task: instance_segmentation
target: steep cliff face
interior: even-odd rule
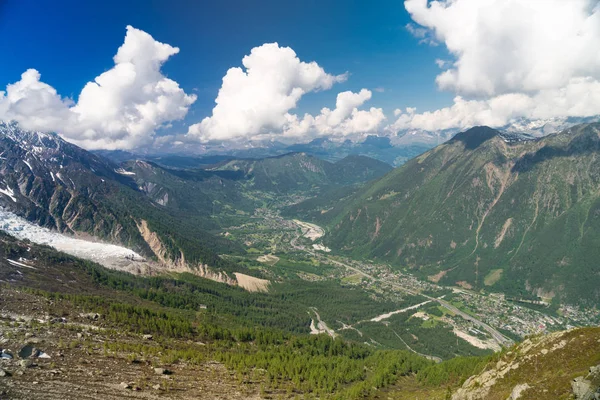
[[[23,131],[15,124],[0,122],[0,206],[37,224],[63,232],[78,234],[86,233],[109,241],[133,246],[142,251],[146,250],[141,242],[131,236],[135,226],[132,220],[122,211],[111,206],[107,199],[119,197],[122,191],[129,189],[134,185],[131,179],[118,173],[115,165],[63,140],[55,134]]]
[[[158,260],[160,264],[166,271],[173,272],[189,272],[201,277],[215,281],[225,283],[231,285],[238,285],[237,278],[232,278],[226,273],[221,271],[217,271],[205,264],[199,263],[187,263],[185,256],[180,250],[178,256],[171,255],[156,233],[152,231],[145,220],[141,220],[137,225],[140,233]]]

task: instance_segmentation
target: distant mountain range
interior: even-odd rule
[[[333,162],[340,160],[349,155],[362,155],[382,161],[396,167],[432,148],[449,140],[462,129],[456,128],[437,131],[428,131],[416,129],[406,129],[389,136],[368,135],[363,141],[355,142],[349,140],[337,141],[326,138],[317,138],[309,142],[289,145],[275,140],[214,143],[202,145],[199,154],[182,152],[176,154],[151,151],[129,152],[120,150],[114,151],[101,150],[94,152],[118,163],[130,160],[141,159],[153,161],[160,165],[173,168],[198,168],[235,158],[262,158],[276,156],[294,152],[300,152]],[[554,118],[541,120],[518,119],[497,129],[511,136],[513,141],[530,139],[561,131],[573,125],[598,121],[600,117],[570,118]]]
[[[397,166],[433,147],[428,143],[417,143],[409,145],[394,146],[389,137],[382,137],[370,135],[362,143],[354,143],[349,140],[342,142],[337,142],[324,138],[318,138],[304,144],[285,145],[279,142],[264,142],[247,144],[237,148],[233,146],[222,146],[210,147],[202,154],[153,154],[122,151],[110,151],[102,150],[93,152],[116,162],[120,162],[138,159],[150,160],[164,166],[174,168],[201,168],[230,159],[259,159],[284,155],[290,153],[304,153],[331,162],[335,162],[351,155],[362,155],[381,161],[393,166]]]

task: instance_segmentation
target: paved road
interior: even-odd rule
[[[371,280],[390,284],[394,287],[413,295],[420,295],[432,301],[438,302],[441,306],[471,322],[488,332],[501,346],[506,347],[511,346],[514,342],[489,325],[460,310],[456,307],[444,300],[413,291],[395,283],[384,281],[364,272],[357,268],[338,261],[325,256],[322,256],[330,262],[336,265],[344,267],[353,271]]]
[[[435,299],[429,296],[423,295],[426,297],[436,301],[445,308],[459,315],[465,319],[470,321],[476,325],[487,331],[501,346],[506,347],[511,346],[514,342],[489,325],[462,311],[444,300],[440,299]]]

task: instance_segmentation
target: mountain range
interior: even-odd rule
[[[118,164],[99,155],[91,153],[65,141],[55,134],[20,130],[17,124],[1,122],[0,127],[0,155],[2,162],[0,169],[0,206],[31,222],[60,232],[99,239],[125,246],[172,269],[195,271],[206,266],[226,271],[239,270],[218,254],[244,252],[241,246],[212,233],[240,212],[249,214],[263,203],[261,199],[276,193],[317,192],[325,188],[357,184],[383,175],[392,169],[388,164],[362,156],[354,156],[332,163],[301,153],[295,153],[259,160],[225,159],[209,168],[183,169],[168,168],[149,161],[136,160]],[[253,196],[244,195],[250,191],[255,192]]]
[[[596,262],[600,245],[600,164],[597,155],[600,150],[600,123],[579,125],[535,140],[515,140],[506,134],[487,127],[476,127],[457,135],[451,140],[419,156],[330,207],[314,202],[308,206],[300,204],[293,209],[329,227],[325,243],[355,256],[390,261],[396,268],[410,270],[432,281],[461,286],[472,289],[503,292],[516,297],[594,305],[600,300],[600,272]]]
[[[104,362],[143,375],[149,366],[166,365],[177,372],[170,384],[156,384],[158,372],[119,388],[94,381],[89,388],[120,399],[125,390],[160,390],[175,398],[197,391],[184,377],[210,384],[195,368],[215,360],[232,381],[231,394],[242,387],[255,392],[314,394],[318,397],[423,399],[544,398],[593,395],[598,382],[598,328],[579,329],[528,339],[507,351],[494,354],[486,347],[498,334],[503,347],[525,335],[522,330],[506,329],[514,317],[525,327],[536,321],[569,328],[567,321],[593,321],[594,317],[566,320],[563,311],[594,310],[600,299],[600,271],[597,266],[600,236],[600,123],[581,124],[547,136],[477,127],[464,131],[396,168],[380,160],[353,153],[333,161],[311,154],[311,146],[327,149],[328,141],[316,141],[308,147],[296,146],[292,152],[260,158],[227,155],[139,157],[130,153],[91,153],[61,139],[57,134],[25,131],[13,123],[0,123],[0,205],[5,224],[15,214],[34,224],[81,239],[113,243],[138,253],[156,267],[148,276],[111,271],[0,231],[0,280],[7,289],[0,292],[0,312],[64,325],[36,331],[35,344],[67,358],[56,360],[62,371],[70,371],[70,359],[93,354],[87,365],[103,375]],[[12,335],[0,338],[3,346],[18,347],[30,326],[8,323]],[[369,137],[364,145],[382,154],[395,148],[388,138]],[[25,374],[48,386],[43,374],[53,366],[37,359],[38,370]],[[491,304],[498,304],[515,314],[495,313],[493,322],[480,314]],[[33,392],[16,377],[18,383],[5,392],[26,398]],[[14,363],[3,361],[0,379],[15,373]],[[485,303],[476,313],[468,310],[467,297]],[[221,393],[225,388],[221,380],[209,393]],[[59,381],[71,382],[71,371]],[[130,381],[132,374],[118,373]]]

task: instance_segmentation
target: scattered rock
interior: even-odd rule
[[[81,314],[81,317],[91,320],[97,320],[101,318],[100,314],[94,313],[84,313],[86,314]]]
[[[2,352],[0,354],[0,358],[3,359],[13,359],[13,355],[9,352],[6,350],[2,350]]]
[[[33,367],[33,363],[30,359],[20,360],[20,366],[24,368],[29,368]]]
[[[123,389],[131,389],[131,385],[129,385],[129,384],[125,382],[121,382],[119,386]]]
[[[154,370],[155,374],[160,375],[168,375],[172,373],[168,370],[163,368],[154,368]]]
[[[155,390],[160,390],[161,387],[160,384],[155,384],[157,385],[153,385],[152,388]]]
[[[153,339],[153,335],[147,334],[145,335],[143,335],[143,339],[146,340],[151,340]]]
[[[83,338],[83,334],[80,332],[77,333],[77,338],[80,339],[82,339]]]
[[[7,377],[11,375],[6,371],[2,369],[0,369],[0,377]]]
[[[26,345],[22,347],[18,353],[19,358],[23,359],[30,358],[34,358],[38,356],[39,354],[39,350],[34,347],[30,345]]]
[[[523,392],[530,388],[530,386],[526,383],[522,384],[519,384],[514,387],[512,392],[510,396],[509,396],[507,400],[516,400],[520,398]]]

